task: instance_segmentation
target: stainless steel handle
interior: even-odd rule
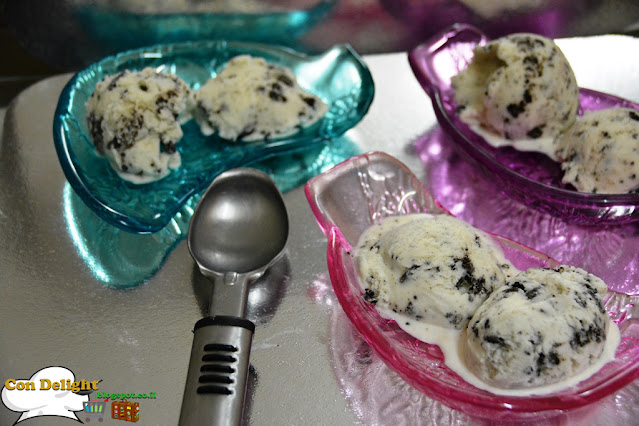
[[[196,323],[194,330],[194,338],[179,422],[179,426],[204,425],[240,425],[242,419],[251,345],[255,326],[252,322],[244,318],[225,316],[206,317]]]

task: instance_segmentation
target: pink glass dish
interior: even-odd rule
[[[639,328],[634,320],[635,315],[639,316],[639,307],[635,308],[638,298],[613,292],[605,304],[611,317],[619,325],[622,339],[614,361],[608,364],[592,377],[567,390],[544,396],[520,397],[500,396],[475,388],[464,381],[445,365],[443,355],[437,346],[424,343],[405,333],[394,321],[383,319],[371,304],[364,300],[352,251],[363,231],[384,217],[421,212],[436,214],[450,214],[433,198],[416,177],[403,163],[385,153],[373,152],[354,157],[307,182],[305,192],[311,208],[320,227],[328,240],[327,252],[328,268],[333,288],[344,311],[360,333],[380,356],[386,364],[410,384],[430,397],[450,407],[475,416],[496,419],[517,418],[572,409],[592,403],[618,390],[639,376]],[[556,261],[527,247],[497,235],[493,235],[513,264],[520,269],[531,267],[552,267],[558,265]]]
[[[639,193],[617,194],[599,194],[581,193],[561,182],[562,174],[560,165],[543,154],[520,152],[510,147],[494,148],[458,118],[450,80],[472,60],[474,46],[486,44],[488,37],[479,30],[469,25],[458,24],[435,36],[409,53],[409,62],[417,79],[431,99],[440,126],[451,138],[462,155],[475,161],[489,178],[501,184],[503,192],[531,207],[558,217],[567,222],[583,225],[618,224],[639,221]],[[581,111],[616,107],[626,107],[639,109],[639,105],[618,97],[582,88],[580,92]]]

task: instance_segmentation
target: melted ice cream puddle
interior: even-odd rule
[[[507,139],[482,126],[478,119],[474,118],[472,113],[468,114],[461,114],[460,117],[464,123],[468,125],[472,131],[480,136],[491,146],[495,148],[507,147],[508,146],[524,152],[538,152],[546,155],[555,161],[559,161],[556,154],[557,149],[555,136],[541,137],[537,139]]]
[[[487,384],[468,369],[463,361],[463,354],[461,353],[465,331],[456,330],[419,322],[404,315],[398,314],[391,311],[377,308],[377,310],[383,318],[391,319],[397,322],[398,326],[408,334],[426,343],[437,345],[444,355],[446,366],[460,376],[463,380],[476,387],[498,395],[521,396],[546,395],[566,389],[594,375],[607,363],[614,360],[616,349],[620,342],[620,333],[616,324],[612,321],[609,328],[604,350],[597,361],[581,372],[558,383],[543,386],[519,389],[510,389],[500,388]]]

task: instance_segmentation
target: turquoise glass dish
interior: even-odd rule
[[[86,205],[105,221],[127,231],[138,233],[156,232],[165,227],[171,219],[192,196],[200,192],[220,173],[228,169],[242,166],[280,154],[315,148],[341,135],[358,123],[367,112],[374,96],[374,84],[369,70],[357,53],[349,45],[337,45],[319,55],[308,56],[287,48],[244,42],[203,41],[163,45],[130,51],[106,58],[77,73],[64,88],[57,106],[53,128],[54,142],[61,166],[71,186]],[[247,143],[236,143],[221,139],[215,135],[204,136],[193,119],[183,125],[184,138],[178,145],[183,165],[161,180],[138,186],[120,178],[106,159],[97,154],[90,138],[85,118],[86,112],[85,103],[91,95],[95,86],[103,77],[126,69],[137,70],[147,67],[176,74],[194,89],[198,88],[221,69],[229,59],[241,54],[249,54],[292,69],[302,87],[317,95],[328,104],[329,110],[319,122],[292,135],[283,138]]]
[[[82,27],[93,41],[115,52],[156,44],[198,40],[210,40],[214,39],[271,43],[290,45],[329,15],[335,8],[338,0],[320,0],[289,2],[269,0],[255,6],[262,10],[251,11],[239,4],[233,9],[207,12],[204,2],[198,7],[195,1],[191,7],[169,9],[149,4],[145,10],[127,10],[121,7],[111,7],[91,3],[78,7],[75,12]]]

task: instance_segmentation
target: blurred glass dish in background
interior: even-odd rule
[[[106,0],[100,1],[78,0],[78,6],[75,11],[79,21],[89,36],[96,42],[106,46],[115,51],[120,51],[154,44],[184,41],[212,39],[251,41],[291,45],[302,35],[328,15],[338,0],[303,0],[299,1],[271,0],[264,1],[252,0],[235,1],[231,0]]]
[[[296,46],[298,38],[329,16],[339,0],[246,0],[239,1],[223,0],[51,0],[0,1],[8,30],[29,54],[51,67],[62,70],[78,70],[106,56],[125,50],[162,43],[216,39],[250,41],[281,44],[289,46]]]
[[[286,36],[280,43],[318,53],[337,43],[349,43],[361,54],[407,51],[426,38],[457,22],[472,22],[492,37],[501,36],[506,31],[536,31],[551,37],[578,36],[636,31],[639,20],[639,2],[632,0],[539,0],[520,9],[513,0],[474,1],[482,7],[483,17],[459,0],[270,0],[258,2],[270,7],[286,8],[286,12],[274,10],[256,16],[236,10],[241,3],[254,4],[259,0],[237,1],[224,0],[223,4],[232,4],[236,9],[234,13],[202,12],[205,4],[214,2],[190,0],[192,12],[186,13],[176,6],[169,8],[166,1],[152,0],[146,3],[157,9],[151,15],[139,9],[116,10],[127,0],[29,0],[7,1],[3,4],[7,28],[26,51],[48,65],[65,70],[78,70],[103,57],[115,53],[113,45],[129,49],[143,42],[133,38],[133,33],[143,37],[146,44],[157,37],[195,37],[199,39],[228,31],[222,38],[229,39],[234,34],[244,40],[269,41]],[[86,25],[97,18],[96,29]],[[216,25],[202,28],[198,20],[204,25]],[[235,25],[240,23],[244,26],[240,30]],[[268,39],[257,39],[266,35]]]

